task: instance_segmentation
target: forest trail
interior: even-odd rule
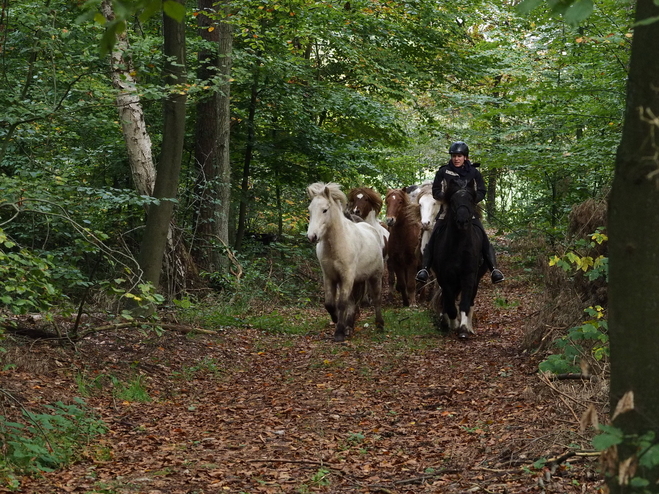
[[[30,405],[80,396],[75,371],[84,370],[86,376],[139,371],[154,401],[146,403],[116,401],[107,393],[94,393],[87,401],[111,428],[78,464],[36,479],[23,479],[21,492],[38,494],[71,492],[168,494],[197,493],[519,493],[531,492],[590,493],[598,491],[597,457],[573,456],[550,470],[533,463],[542,458],[550,459],[589,445],[588,437],[579,432],[577,417],[543,386],[536,372],[538,362],[521,351],[524,321],[536,312],[533,293],[522,269],[516,270],[503,255],[501,263],[508,280],[494,287],[484,278],[477,302],[476,337],[466,342],[423,328],[410,328],[406,314],[424,308],[400,309],[381,336],[360,325],[356,334],[345,344],[332,343],[329,323],[323,333],[281,335],[248,328],[228,328],[217,336],[166,333],[161,337],[121,333],[100,333],[78,344],[78,353],[37,343],[26,351],[24,364],[2,374],[3,387]]]

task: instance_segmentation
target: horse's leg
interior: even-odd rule
[[[454,289],[447,286],[442,288],[443,296],[443,311],[450,330],[455,331],[459,326],[457,318],[458,312],[456,305],[456,294]]]
[[[338,318],[334,335],[334,342],[341,342],[345,341],[346,335],[345,314],[347,301],[342,300],[338,302],[337,307]]]
[[[407,266],[405,274],[406,289],[408,296],[410,306],[414,307],[417,305],[416,292],[416,284],[415,275],[418,270],[416,264]]]
[[[339,342],[345,341],[346,335],[352,328],[350,318],[354,318],[355,303],[352,297],[353,293],[352,294],[353,282],[346,282],[342,281],[337,287],[336,292],[336,305],[337,323],[334,337],[334,341]]]
[[[351,297],[352,301],[352,313],[347,313],[347,320],[346,324],[347,336],[352,332],[360,315],[360,302],[368,295],[371,299],[375,296],[369,291],[367,291],[368,286],[366,282],[360,282],[354,284]]]
[[[333,323],[337,323],[338,319],[337,315],[336,302],[336,296],[334,283],[325,276],[324,277],[324,286],[325,300],[324,305],[326,309],[330,315]]]
[[[375,315],[375,322],[377,330],[382,330],[384,326],[384,322],[381,311],[382,295],[382,275],[373,276],[369,281],[370,292],[373,297],[373,304]]]
[[[472,320],[473,306],[477,289],[476,271],[474,271],[473,275],[468,276],[466,280],[463,281],[462,290],[462,296],[459,305],[460,314],[459,335],[462,338],[467,338],[469,334],[475,334],[472,324]]]
[[[391,257],[388,257],[386,262],[387,266],[388,282],[390,298],[393,300],[393,293],[395,282],[396,277],[395,272],[395,267]]]
[[[408,307],[410,303],[407,291],[407,288],[405,272],[405,268],[397,265],[396,270],[396,287],[397,291],[401,293],[403,306]]]

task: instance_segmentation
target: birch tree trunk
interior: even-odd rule
[[[129,45],[126,33],[123,32],[117,35],[117,41],[111,53],[111,78],[113,86],[119,90],[116,99],[116,104],[118,111],[127,150],[129,164],[134,185],[139,194],[148,196],[152,194],[156,178],[156,170],[152,155],[152,143],[146,127],[142,105],[137,91],[132,60],[123,54],[129,53]],[[115,17],[112,7],[111,0],[104,0],[101,6],[102,13],[108,21],[112,21]]]

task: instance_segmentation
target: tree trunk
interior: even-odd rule
[[[197,117],[195,133],[195,158],[199,171],[196,187],[197,196],[199,203],[195,219],[195,229],[198,239],[195,243],[195,256],[199,264],[208,271],[224,270],[228,265],[216,241],[228,245],[230,198],[230,176],[231,172],[229,156],[230,102],[230,83],[232,40],[231,27],[228,23],[214,20],[220,14],[213,6],[214,0],[197,0],[200,13],[197,18],[201,38],[217,44],[218,50],[199,52],[200,68],[198,73],[200,80],[211,80],[218,74],[220,78],[219,86],[197,104]]]
[[[135,188],[140,195],[150,196],[153,191],[156,175],[155,165],[152,156],[152,144],[146,126],[143,110],[133,74],[134,72],[132,59],[124,57],[124,53],[129,53],[129,46],[126,33],[122,32],[117,35],[117,41],[112,51],[111,58],[111,78],[113,86],[119,90],[116,99],[116,104],[127,149],[128,159]],[[101,6],[101,10],[105,18],[109,21],[113,20],[115,16],[112,7],[111,0],[104,0]]]
[[[238,225],[235,242],[235,248],[240,251],[245,233],[247,217],[247,207],[249,200],[249,182],[251,161],[255,142],[255,117],[258,93],[258,89],[257,75],[255,75],[255,79],[252,86],[247,124],[247,133],[246,146],[244,158],[240,198]]]
[[[659,327],[659,306],[657,300],[659,293],[659,229],[659,164],[657,160],[659,145],[654,137],[658,133],[656,118],[659,113],[659,23],[655,21],[647,25],[636,25],[633,37],[627,93],[627,103],[622,138],[617,152],[615,173],[609,205],[610,269],[609,298],[609,321],[611,364],[611,381],[610,400],[612,415],[622,397],[629,392],[633,393],[633,403],[626,412],[614,417],[613,424],[629,435],[641,435],[649,431],[655,432],[655,445],[659,436],[659,341],[656,334]],[[638,459],[638,451],[632,442],[626,441],[615,450],[610,449],[606,454],[610,468],[609,487],[612,493],[644,492],[632,487],[620,472],[648,480],[647,492],[657,492],[658,467],[639,467],[634,475],[633,470]],[[659,7],[651,0],[637,0],[636,21],[659,16]]]
[[[164,80],[169,87],[170,93],[164,104],[163,141],[153,195],[159,201],[149,206],[147,221],[138,261],[143,273],[143,279],[158,287],[160,279],[170,223],[173,213],[177,192],[181,163],[185,130],[185,113],[186,93],[175,86],[186,83],[185,64],[185,25],[163,14],[163,32],[165,61]],[[183,0],[176,0],[183,4]]]
[[[496,201],[499,169],[492,167],[486,171],[487,181],[486,212],[488,221],[492,224],[496,219]]]
[[[230,98],[230,81],[232,66],[233,32],[231,24],[227,22],[220,22],[218,28],[220,32],[219,47],[219,62],[220,88],[217,108],[219,129],[218,134],[218,155],[219,159],[218,182],[218,203],[217,220],[218,224],[217,233],[220,240],[228,247],[229,241],[229,230],[231,203],[231,181],[230,140],[231,115]],[[224,270],[228,269],[229,263],[226,257],[222,256],[217,264]],[[228,15],[228,1],[223,14]]]

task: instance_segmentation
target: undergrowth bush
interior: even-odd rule
[[[559,352],[551,355],[539,365],[540,371],[547,371],[557,374],[573,372],[579,372],[582,363],[588,364],[599,363],[607,360],[609,354],[608,339],[608,329],[605,309],[600,305],[593,305],[584,310],[590,316],[588,320],[577,326],[571,328],[563,335],[553,341],[553,346]],[[580,238],[574,243],[574,247],[561,256],[553,255],[549,261],[549,267],[555,266],[559,268],[569,276],[573,277],[580,273],[593,283],[608,282],[608,258],[601,254],[595,256],[591,254],[607,241],[606,235],[599,229],[594,233],[590,235],[590,242]]]
[[[0,484],[15,489],[19,487],[18,475],[31,475],[54,470],[75,460],[94,438],[107,432],[106,424],[90,412],[81,399],[76,399],[76,403],[67,405],[61,402],[46,406],[47,413],[37,413],[24,409],[22,422],[8,420],[5,416],[0,415],[0,436],[2,451],[0,458]]]
[[[213,273],[202,273],[216,293],[219,302],[229,306],[231,313],[243,313],[252,310],[261,310],[286,306],[304,307],[322,300],[318,287],[322,285],[320,269],[313,249],[308,242],[303,242],[291,237],[284,237],[281,241],[265,246],[257,242],[247,242],[242,253],[231,253],[235,263],[230,272],[225,274]]]

